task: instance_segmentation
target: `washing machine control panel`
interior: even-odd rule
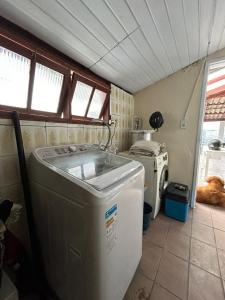
[[[98,149],[98,145],[81,144],[77,145],[78,144],[73,144],[71,145],[55,146],[37,149],[35,152],[41,159],[45,159],[50,157],[54,157],[66,155],[74,154],[82,152],[93,149]]]

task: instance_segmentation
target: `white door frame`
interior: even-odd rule
[[[196,190],[197,182],[199,167],[200,149],[201,145],[202,133],[203,122],[204,118],[205,106],[205,101],[207,84],[207,80],[209,68],[211,65],[215,65],[218,63],[224,62],[225,65],[225,56],[224,58],[216,59],[206,60],[205,66],[203,72],[204,72],[201,90],[200,104],[199,113],[198,126],[197,131],[196,144],[195,151],[194,168],[193,175],[191,199],[191,207],[193,208],[195,207],[196,199]]]

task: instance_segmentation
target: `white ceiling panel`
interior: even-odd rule
[[[70,12],[64,9],[62,9],[62,7],[59,3],[54,0],[38,0],[40,1],[31,0],[32,3],[45,13],[52,19],[54,23],[58,24],[64,29],[70,33],[71,35],[77,37],[75,38],[81,40],[84,44],[95,52],[101,57],[105,55],[108,51],[108,49],[98,40],[81,24],[76,20]],[[56,17],[60,15],[60,19]]]
[[[218,50],[221,40],[223,37],[224,30],[225,24],[225,1],[223,0],[216,0],[215,16],[214,17],[212,29],[211,42],[209,49],[211,54],[212,53],[214,52],[217,50]]]
[[[82,2],[86,4],[86,5],[101,22],[101,23],[105,25],[106,27],[111,33],[117,41],[120,41],[126,37],[126,32],[112,12],[103,0],[82,0]]]
[[[133,33],[130,37],[133,42],[137,48],[146,60],[151,67],[154,72],[154,73],[157,78],[157,81],[160,77],[161,79],[164,74],[165,76],[164,70],[162,66],[162,63],[154,53],[151,47],[145,38],[141,30],[139,29],[134,32]]]
[[[200,32],[199,55],[201,58],[206,56],[208,51],[209,44],[209,39],[211,38],[212,28],[212,23],[214,19],[214,14],[215,6],[216,2],[213,0],[206,0],[208,1],[203,0],[199,0],[199,18]]]
[[[108,6],[112,11],[114,15],[115,16],[116,16],[120,23],[128,34],[132,32],[138,28],[138,25],[133,15],[129,9],[125,1],[126,0],[105,0]]]
[[[225,6],[225,0],[87,0],[2,0],[0,4],[0,15],[22,27],[103,77],[131,92],[136,92],[209,54],[225,47],[225,20],[224,16]]]
[[[79,0],[57,0],[58,4],[59,3],[68,11],[84,26],[99,40],[109,49],[116,45],[117,42],[110,32],[106,29],[105,25],[98,20],[88,7],[87,7]]]
[[[12,0],[14,1],[0,2],[0,11],[5,13],[2,15],[16,24],[21,26],[22,23],[23,27],[37,36],[43,40],[47,42],[57,49],[61,51],[75,59],[86,66],[89,66],[96,62],[101,57],[92,51],[81,42],[73,36],[66,31],[60,28],[53,26],[52,21],[43,13],[35,10],[33,5],[28,1],[24,1],[24,7],[15,9],[15,4],[19,4],[20,0]],[[60,37],[60,44],[59,41],[59,35]]]
[[[152,48],[155,55],[159,57],[159,58],[162,63],[165,72],[172,73],[173,71],[172,67],[163,44],[162,43],[161,38],[158,31],[157,30],[156,26],[145,1],[128,0],[128,3],[133,13],[136,17],[138,22],[140,25],[145,37],[148,41]]]
[[[150,12],[152,16],[155,26],[157,29],[159,36],[168,58],[172,67],[173,71],[175,71],[179,69],[181,64],[179,54],[177,50],[176,41],[173,34],[167,9],[164,0],[147,0],[147,5]]]
[[[186,27],[188,39],[188,47],[189,51],[190,63],[191,63],[198,60],[199,58],[199,34],[200,30],[199,25],[199,1],[195,0],[183,0],[184,16],[184,20]]]
[[[171,27],[175,41],[180,60],[181,66],[184,67],[188,65],[190,61],[189,56],[189,51],[188,47],[187,34],[184,19],[184,15],[182,1],[180,0],[165,0],[165,4],[167,9]]]

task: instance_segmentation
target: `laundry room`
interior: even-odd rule
[[[224,98],[225,58],[224,18],[225,2],[221,0],[93,0],[36,0],[0,0],[0,300],[218,300],[225,300],[225,169],[223,165],[225,110]]]

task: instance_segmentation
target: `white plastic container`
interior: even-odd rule
[[[131,133],[131,145],[133,145],[136,141],[140,140],[144,140],[151,141],[152,139],[152,133],[156,132],[153,130],[132,130]]]

